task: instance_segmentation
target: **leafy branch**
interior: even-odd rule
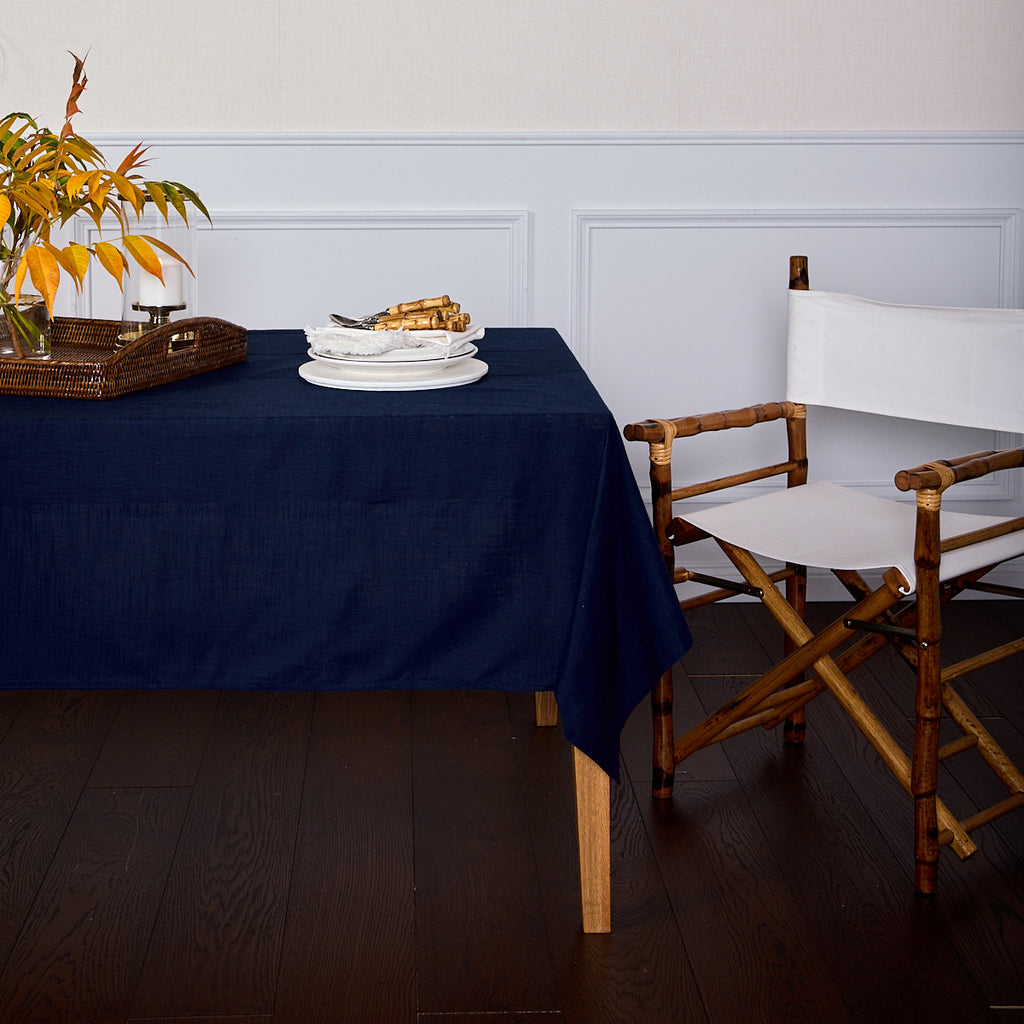
[[[0,119],[0,306],[18,301],[27,278],[51,311],[63,273],[71,278],[79,292],[93,259],[122,286],[130,261],[164,281],[157,249],[191,269],[185,259],[171,247],[151,235],[132,232],[132,217],[137,225],[149,201],[168,224],[172,210],[187,224],[189,204],[210,220],[206,207],[192,189],[178,182],[146,180],[140,172],[147,165],[146,148],[137,144],[112,170],[100,150],[74,131],[72,119],[80,111],[78,100],[87,85],[83,59],[71,54],[76,64],[61,131],[55,134],[26,113],[13,112]],[[70,242],[61,248],[51,241],[51,232],[80,214],[90,217],[101,232],[104,218],[114,217],[121,231],[118,242],[99,241],[91,245]]]

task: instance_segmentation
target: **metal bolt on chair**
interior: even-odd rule
[[[1024,553],[1024,520],[943,510],[946,492],[959,483],[1024,466],[1024,447],[940,459],[895,473],[895,486],[915,501],[889,499],[825,481],[808,482],[807,409],[818,406],[1024,434],[1024,310],[902,306],[809,289],[806,257],[792,257],[786,400],[709,414],[637,422],[624,428],[626,439],[649,444],[654,529],[673,580],[712,588],[680,602],[685,610],[742,593],[759,598],[783,630],[787,643],[782,660],[683,736],[674,737],[671,675],[664,676],[653,693],[655,797],[671,797],[674,767],[697,750],[758,725],[770,728],[785,722],[786,739],[802,739],[804,706],[822,693],[831,693],[915,802],[915,885],[921,893],[935,892],[940,848],[949,845],[962,860],[976,850],[974,830],[1024,804],[1024,776],[952,686],[959,676],[1024,650],[1024,637],[948,667],[941,664],[942,610],[950,599],[970,589],[994,589],[1005,596],[1024,597],[1024,590],[987,583],[984,578],[997,566]],[[753,427],[773,420],[785,423],[789,451],[781,461],[704,482],[673,483],[673,456],[684,447],[679,440],[713,431]],[[851,681],[855,669],[890,644],[912,668],[916,679],[913,745],[902,747]],[[970,749],[980,754],[1007,791],[994,805],[958,819],[938,794],[939,766]],[[854,602],[846,613],[814,634],[804,622],[807,565],[831,570]],[[741,575],[739,581],[714,578],[676,565],[676,548],[712,537]],[[709,494],[773,477],[785,477],[785,485],[707,508]],[[956,738],[940,743],[940,725],[955,722]]]

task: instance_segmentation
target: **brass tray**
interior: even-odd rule
[[[118,337],[122,328],[121,321],[56,317],[52,327],[51,358],[47,360],[0,358],[0,393],[23,395],[103,400],[185,378],[246,360],[248,332],[240,326],[215,318],[190,318],[162,325],[117,348]],[[0,317],[0,333],[6,333],[6,326]]]

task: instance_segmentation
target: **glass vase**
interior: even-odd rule
[[[0,359],[50,359],[52,322],[43,298],[37,295],[22,294],[19,299],[0,304],[3,314],[0,318]]]

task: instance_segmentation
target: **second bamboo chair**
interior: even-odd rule
[[[782,661],[679,739],[673,732],[671,675],[664,676],[654,692],[654,796],[670,797],[675,766],[695,751],[753,727],[785,724],[786,739],[800,740],[804,705],[830,691],[915,802],[915,883],[919,892],[935,892],[939,850],[948,844],[961,859],[977,849],[971,834],[978,827],[1024,804],[1024,777],[951,685],[964,673],[1024,650],[1024,638],[950,667],[940,665],[943,605],[964,590],[986,587],[983,578],[999,564],[1024,554],[1024,520],[942,511],[943,496],[956,483],[1024,466],[1024,447],[970,454],[901,470],[894,476],[897,489],[914,494],[914,503],[877,497],[826,482],[808,483],[806,421],[808,404],[1024,434],[1024,408],[1018,385],[1024,374],[1024,310],[972,310],[892,305],[808,289],[806,257],[791,259],[787,396],[782,401],[702,415],[650,420],[626,426],[625,438],[649,444],[654,526],[674,582],[698,582],[714,589],[682,602],[684,610],[741,593],[758,597],[781,627],[788,643]],[[681,439],[712,431],[751,427],[771,421],[785,422],[789,449],[778,462],[705,482],[674,485],[671,461]],[[904,749],[850,681],[853,670],[891,643],[916,673],[913,748]],[[1006,797],[966,818],[956,818],[937,794],[939,764],[967,750],[977,750],[1005,788]],[[814,635],[804,622],[806,566],[830,569],[851,595],[852,608]],[[743,577],[738,583],[709,577],[676,564],[676,548],[711,536]],[[771,477],[784,477],[787,486],[707,509],[708,494]],[[944,717],[956,724],[957,738],[942,744],[938,734]],[[696,500],[702,507],[676,515],[677,506]],[[869,586],[862,574],[877,569],[881,579]],[[1001,586],[999,593],[1020,598],[1024,591]],[[784,567],[771,573],[762,565],[766,560]]]

